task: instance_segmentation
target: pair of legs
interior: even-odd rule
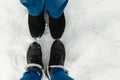
[[[70,78],[64,68],[65,56],[65,49],[63,43],[59,40],[55,40],[52,45],[50,54],[50,58],[48,66],[47,71],[46,71],[48,79],[51,80],[74,80],[71,77]],[[33,42],[30,46],[27,53],[27,64],[28,64],[26,68],[26,71],[23,76],[20,80],[41,80],[43,76],[44,72],[43,70],[44,68],[42,61],[42,55],[40,43],[39,45],[37,42]]]
[[[23,5],[27,8],[29,14],[28,17],[28,21],[30,32],[32,37],[39,37],[37,36],[41,37],[44,32],[45,28],[45,26],[46,22],[44,18],[44,14],[45,10],[46,10],[49,16],[49,24],[50,32],[53,38],[55,39],[59,39],[62,35],[64,31],[65,27],[65,19],[64,12],[63,12],[68,2],[68,0],[20,0]]]
[[[28,21],[30,33],[33,38],[41,37],[43,35],[45,28],[46,20],[45,22],[44,15],[44,11],[46,10],[49,16],[49,25],[51,36],[55,39],[56,39],[52,45],[51,49],[50,58],[47,70],[47,73],[46,71],[49,80],[73,80],[73,79],[69,77],[64,68],[65,54],[65,49],[63,43],[59,40],[57,39],[61,38],[62,35],[64,31],[65,27],[65,18],[63,10],[67,4],[68,0],[20,0],[23,5],[27,8],[29,14],[28,15]],[[44,72],[43,70],[44,68],[42,61],[42,53],[40,44],[36,43],[38,42],[33,42],[30,46],[27,53],[27,64],[26,71],[23,76],[20,80],[41,80],[43,76]]]

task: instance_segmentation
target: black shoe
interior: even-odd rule
[[[53,65],[57,65],[55,66],[59,65],[64,66],[65,58],[65,49],[63,43],[59,40],[58,40],[54,41],[54,43],[52,45],[51,50],[50,59],[49,66]]]
[[[45,28],[45,24],[44,13],[40,14],[42,15],[37,16],[33,16],[29,14],[28,17],[28,22],[30,33],[33,38],[40,37],[43,35]]]
[[[41,47],[37,42],[33,42],[29,47],[27,53],[27,62],[28,66],[30,64],[35,64],[40,65],[43,69],[42,56]],[[28,68],[38,67],[33,65]]]
[[[49,64],[47,68],[47,70],[46,74],[49,79],[50,80],[50,75],[51,71],[55,68],[60,68],[64,70],[65,70],[64,67],[65,58],[66,54],[65,53],[65,49],[63,43],[59,40],[57,40],[53,42],[51,49],[50,57]]]
[[[63,34],[65,27],[65,19],[64,12],[59,18],[55,19],[51,17],[49,17],[49,24],[51,36],[55,39],[57,39],[61,38],[61,37]]]

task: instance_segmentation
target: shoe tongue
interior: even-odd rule
[[[50,65],[63,65],[64,61],[63,57],[62,57],[61,53],[53,53],[55,54],[51,56],[54,57],[52,59],[52,63],[51,61]]]

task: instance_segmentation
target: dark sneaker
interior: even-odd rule
[[[65,27],[65,19],[64,12],[59,18],[55,19],[51,17],[49,17],[49,26],[51,35],[54,39],[58,39],[61,38],[61,37],[63,34]]]
[[[41,67],[42,68],[43,68],[42,57],[41,47],[37,42],[33,42],[29,47],[27,53],[27,62],[28,66],[30,64],[36,64],[35,66],[33,65],[29,67],[38,67],[36,65],[40,65]]]
[[[42,15],[37,16],[33,16],[29,14],[28,17],[28,22],[30,33],[33,38],[36,37],[34,38],[39,37],[41,37],[43,35],[45,28],[45,24],[44,13],[40,14]]]
[[[49,79],[50,80],[50,74],[53,69],[57,68],[62,69],[66,72],[65,67],[64,69],[65,56],[66,56],[65,53],[65,49],[63,43],[59,40],[55,40],[57,41],[54,41],[51,48],[50,59],[49,64],[47,68],[47,73],[46,74]]]
[[[50,59],[49,66],[54,65],[60,65],[64,66],[65,58],[65,49],[63,43],[59,40],[55,40],[57,41],[53,41],[55,42],[53,43],[51,48]]]

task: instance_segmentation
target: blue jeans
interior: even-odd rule
[[[52,70],[50,74],[51,80],[74,80],[72,78],[68,76],[64,70],[59,68],[56,68]],[[42,77],[40,73],[38,72],[40,71],[34,70],[30,70],[26,72],[25,72],[23,76],[20,80],[41,80],[41,76]]]
[[[64,10],[64,9],[66,6],[68,2],[68,0],[20,0],[20,1],[27,9],[29,14],[33,16],[37,16],[41,14],[44,10],[46,10],[50,17],[55,18],[59,18],[62,14]]]

